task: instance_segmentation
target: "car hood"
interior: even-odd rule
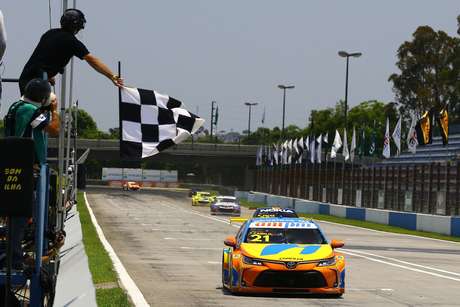
[[[333,257],[334,253],[330,245],[328,244],[267,244],[243,243],[241,246],[242,253],[247,256],[253,258],[278,261],[310,261],[324,259]]]

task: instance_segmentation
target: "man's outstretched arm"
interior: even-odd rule
[[[112,72],[108,66],[103,63],[100,59],[91,54],[86,54],[83,58],[91,67],[108,78],[118,87],[123,86],[123,79],[121,78],[117,75]]]

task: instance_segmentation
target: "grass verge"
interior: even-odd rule
[[[430,232],[410,230],[403,228],[387,225],[381,224],[365,221],[350,219],[343,218],[330,215],[316,214],[301,214],[300,212],[299,216],[315,219],[315,220],[331,222],[341,224],[354,226],[369,229],[376,230],[393,233],[412,235],[443,240],[449,241],[460,242],[460,237],[451,236]],[[240,204],[245,207],[249,209],[254,209],[260,207],[266,207],[264,203],[251,202],[243,200],[240,200]]]
[[[83,237],[83,242],[88,259],[89,267],[92,276],[93,282],[97,289],[97,284],[108,283],[113,283],[118,284],[117,276],[110,258],[98,237],[95,227],[92,222],[85,201],[84,197],[82,192],[78,192],[78,203],[77,208],[79,213]],[[128,301],[128,298],[124,290],[119,287],[115,287],[113,288],[96,290],[96,299],[99,307],[105,307],[118,306],[122,307],[127,306],[131,306]]]

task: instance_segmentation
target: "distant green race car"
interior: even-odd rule
[[[192,205],[194,206],[205,205],[209,205],[215,201],[215,197],[217,196],[211,194],[210,192],[205,192],[201,191],[203,192],[196,192],[196,194],[192,196]]]

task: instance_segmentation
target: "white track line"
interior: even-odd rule
[[[339,250],[345,254],[356,256],[372,261],[404,269],[412,271],[426,274],[442,278],[456,281],[460,281],[460,279],[431,272],[418,269],[411,267],[390,262],[369,257],[364,255],[364,252],[353,250],[349,250],[341,249]],[[159,204],[176,210],[178,209],[182,211],[197,215],[205,218],[217,221],[230,225],[236,228],[240,228],[240,226],[232,224],[228,221],[217,218],[210,216],[205,215],[198,211],[185,209],[172,205],[163,204]],[[420,265],[408,262],[402,261],[392,258],[385,257],[372,254],[373,257],[379,257],[385,259],[392,260],[398,262],[403,263],[417,267],[421,267],[427,269],[429,269],[440,272],[444,272],[453,275],[458,275],[455,273],[443,270]],[[365,230],[389,234],[388,232],[381,231],[363,228],[355,226],[341,224],[329,222],[325,222],[335,225],[356,228],[361,230]],[[390,233],[390,234],[408,236],[417,238],[428,239],[432,238],[427,238],[409,235],[399,234]],[[456,243],[455,242],[433,239],[434,240],[443,242]]]
[[[389,265],[392,266],[408,270],[421,273],[430,275],[442,278],[456,281],[460,282],[460,279],[435,273],[422,270],[411,267],[406,266],[377,259],[373,258],[357,253],[354,252],[356,251],[350,252],[348,249],[347,251],[341,250],[341,252],[345,254],[363,258],[371,261]]]
[[[460,276],[460,273],[453,272],[427,266],[417,264],[405,261],[404,261],[394,258],[378,255],[371,253],[359,250],[339,249],[342,251],[352,251],[352,252],[380,258],[400,263],[408,265],[422,268],[430,270],[448,274],[458,276]]]
[[[105,249],[108,253],[112,261],[121,283],[123,287],[127,292],[133,302],[134,306],[139,307],[144,307],[150,306],[145,299],[143,295],[135,283],[130,276],[110,244],[107,240],[90,206],[85,191],[84,195],[85,203],[90,215],[92,222],[96,229],[96,231]]]

